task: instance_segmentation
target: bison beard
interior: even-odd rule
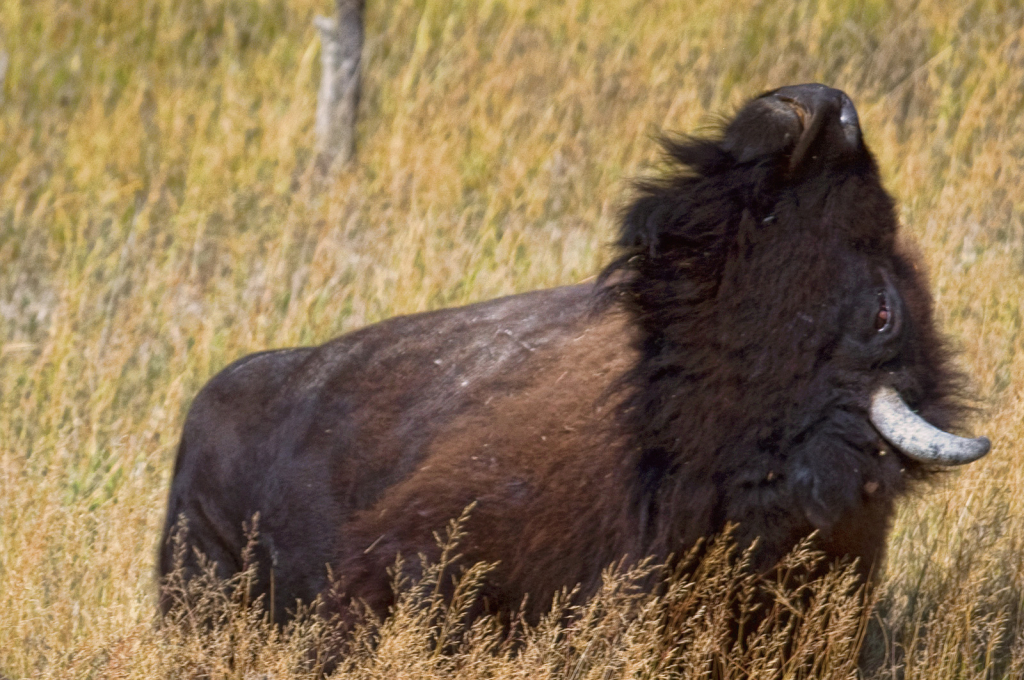
[[[203,552],[226,578],[243,567],[244,524],[259,513],[259,583],[279,621],[328,590],[329,570],[339,581],[325,607],[343,617],[354,597],[382,615],[393,601],[388,570],[400,553],[413,577],[420,567],[416,555],[436,556],[434,532],[475,503],[460,549],[467,561],[497,562],[481,597],[486,609],[537,621],[560,588],[578,584],[581,599],[595,592],[606,564],[651,556],[661,561],[732,524],[742,546],[756,541],[755,568],[768,569],[801,539],[817,530],[819,547],[831,558],[856,558],[865,576],[881,556],[896,497],[940,463],[961,463],[985,454],[988,442],[938,433],[901,403],[943,429],[957,425],[956,379],[932,318],[931,300],[916,258],[897,238],[897,221],[846,94],[820,85],[786,87],[753,99],[715,139],[686,138],[664,144],[679,170],[667,179],[643,183],[623,220],[617,258],[594,283],[527,293],[460,308],[390,319],[316,347],[263,352],[239,360],[218,374],[197,396],[184,427],[170,497],[159,571],[165,576],[174,566],[171,532],[180,518],[188,525],[185,577],[197,574]]]

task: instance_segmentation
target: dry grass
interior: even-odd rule
[[[1008,2],[798,0],[794,2],[629,0],[399,0],[369,3],[359,166],[323,191],[314,191],[310,163],[319,49],[311,17],[331,10],[327,0],[0,0],[0,45],[11,57],[0,105],[0,673],[13,677],[182,677],[188,668],[205,668],[212,677],[302,677],[309,642],[324,634],[313,619],[284,636],[226,601],[222,638],[154,626],[154,556],[177,432],[190,399],[205,380],[232,359],[255,349],[315,342],[388,316],[583,279],[598,270],[629,180],[657,164],[653,133],[706,127],[752,94],[779,84],[819,80],[851,93],[907,227],[929,263],[942,326],[960,345],[983,408],[975,425],[995,441],[992,455],[901,505],[868,649],[897,661],[908,679],[1024,676],[1024,465],[1015,460],[1024,415],[1024,186],[1024,11]],[[619,576],[573,629],[542,625],[514,655],[484,626],[454,656],[431,653],[431,622],[411,604],[339,672],[345,677],[689,677],[715,653],[713,593],[693,625],[692,644],[665,648],[656,628],[664,602],[640,596]],[[837,624],[820,635],[816,677],[850,677],[852,628]],[[753,659],[737,652],[731,674],[758,673]],[[816,601],[846,597],[839,581]],[[715,579],[682,587],[707,593]]]

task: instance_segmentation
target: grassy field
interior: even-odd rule
[[[581,280],[598,271],[631,179],[658,169],[657,132],[708,129],[750,95],[783,84],[820,80],[849,92],[901,212],[906,234],[919,243],[929,267],[941,325],[957,344],[982,406],[972,426],[993,439],[994,453],[902,503],[891,539],[887,571],[876,595],[874,649],[896,651],[906,679],[1024,677],[1024,464],[1017,455],[1024,433],[1024,7],[1006,1],[673,0],[369,0],[357,166],[330,186],[316,190],[311,163],[319,45],[311,19],[332,9],[330,0],[0,0],[0,46],[11,58],[0,98],[0,675],[19,677],[172,678],[203,667],[210,677],[302,677],[307,642],[323,634],[314,620],[285,637],[229,606],[230,625],[214,637],[154,626],[156,547],[178,431],[192,396],[215,371],[250,350],[316,342],[389,316]],[[572,631],[534,630],[521,654],[508,655],[484,626],[458,655],[434,655],[424,610],[410,605],[339,673],[351,678],[547,678],[694,677],[684,654],[673,659],[657,630],[659,603],[632,594],[619,578]],[[823,635],[815,677],[854,677],[856,613]],[[695,635],[679,649],[696,658],[717,638],[707,610],[691,610]],[[718,581],[709,577],[677,601],[715,603]],[[734,677],[757,677],[766,667],[746,658],[727,670]]]

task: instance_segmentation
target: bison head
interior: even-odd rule
[[[640,361],[627,378],[633,389],[623,412],[640,456],[638,464],[644,490],[638,502],[677,521],[653,523],[656,541],[678,545],[680,513],[696,528],[738,522],[741,538],[760,537],[766,546],[787,546],[810,530],[818,530],[829,552],[875,558],[896,496],[909,479],[925,475],[936,466],[969,462],[988,452],[988,439],[964,439],[935,428],[956,427],[961,410],[955,397],[958,379],[932,317],[932,305],[917,258],[899,239],[894,204],[881,185],[876,163],[863,141],[855,108],[845,93],[817,84],[786,87],[766,93],[747,104],[717,138],[666,141],[668,155],[683,168],[667,180],[642,182],[639,196],[626,213],[619,243],[623,254],[606,271],[621,282],[613,286],[640,328]],[[758,559],[766,565],[780,556],[770,549]]]

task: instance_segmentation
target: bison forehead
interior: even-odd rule
[[[796,330],[808,327],[802,320],[820,324],[832,320],[859,297],[863,291],[876,288],[882,281],[881,272],[891,268],[888,258],[875,256],[853,247],[844,235],[832,232],[810,240],[795,230],[779,234],[758,234],[746,240],[745,252],[724,259],[714,302],[719,317],[735,324],[757,324],[766,330],[791,326]]]

